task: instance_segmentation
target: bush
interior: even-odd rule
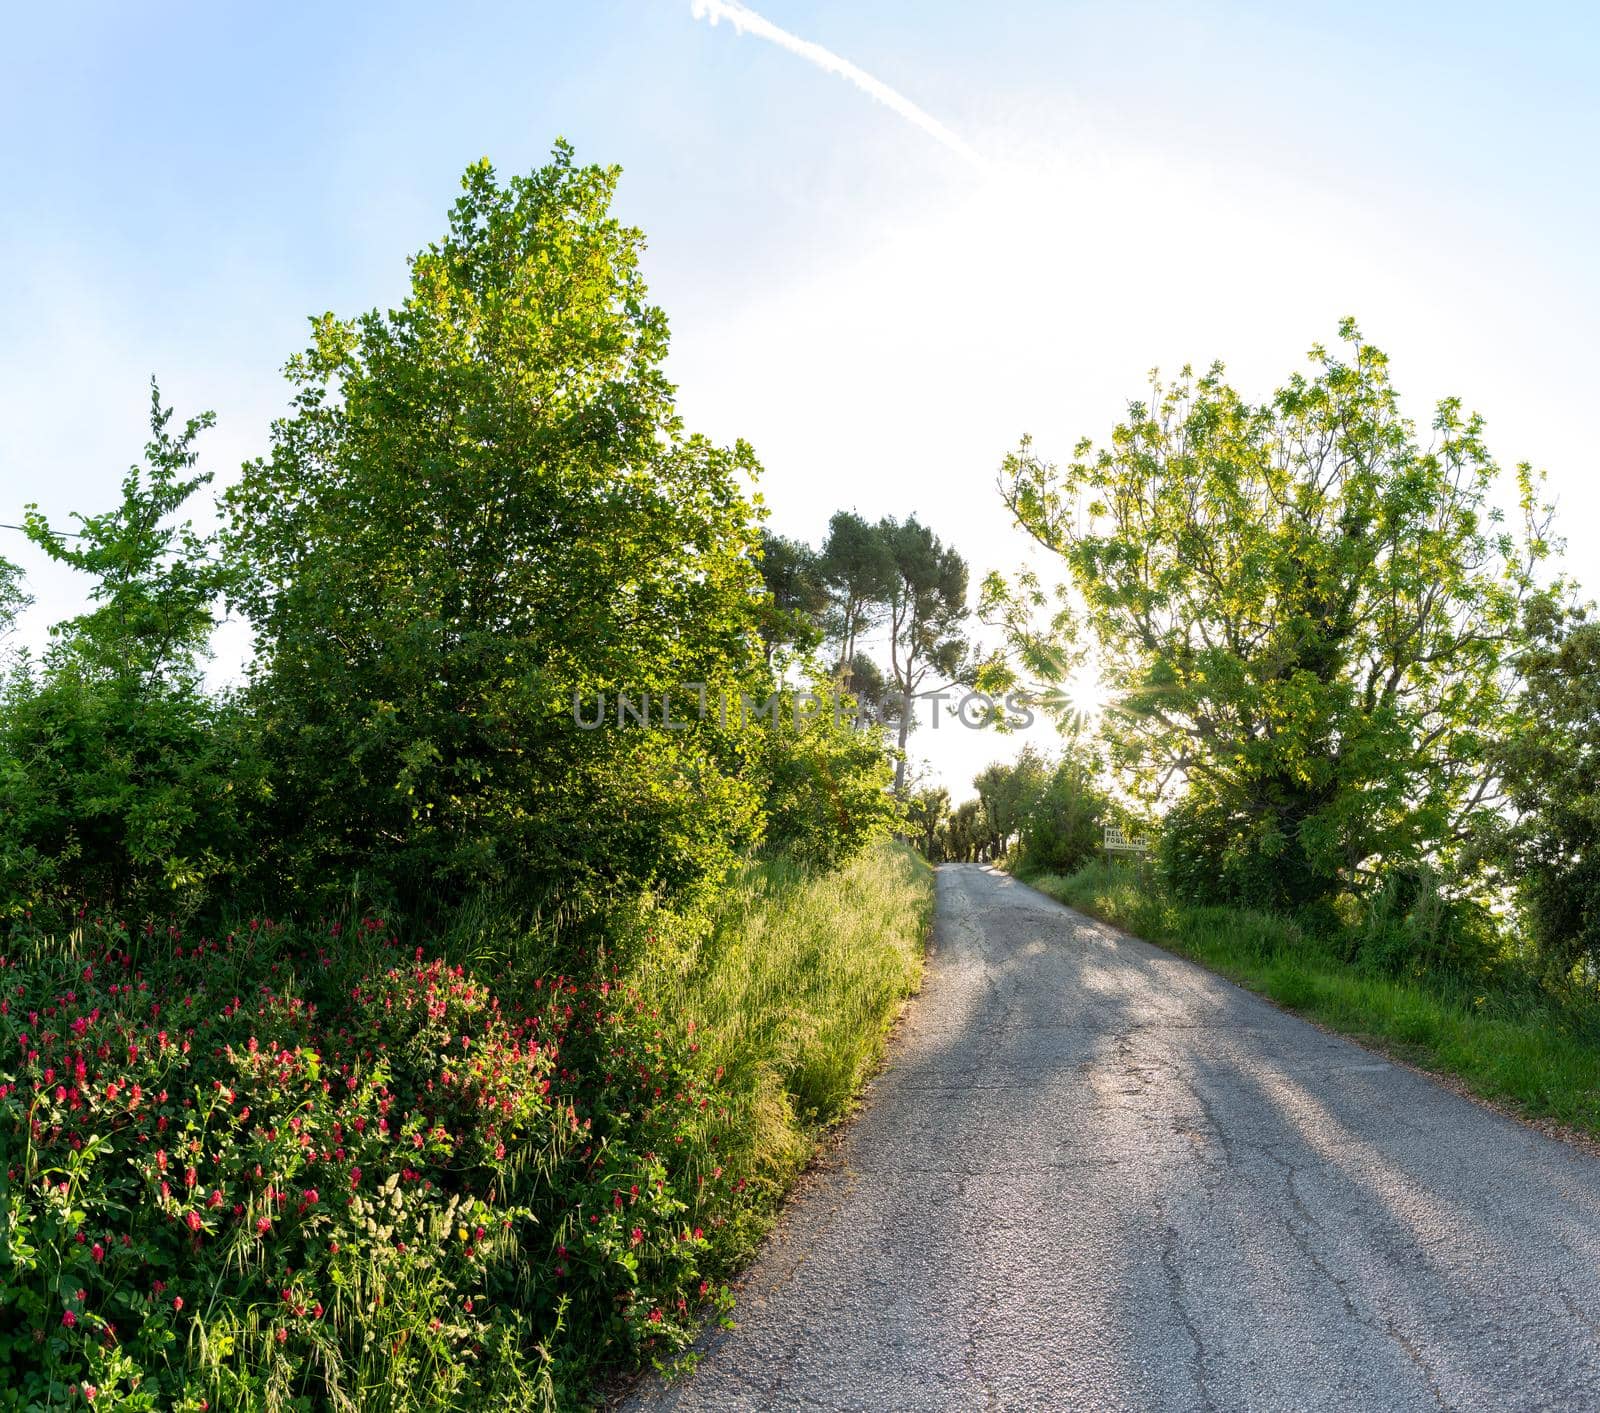
[[[1505,772],[1516,819],[1502,841],[1501,861],[1518,885],[1531,936],[1548,968],[1561,975],[1578,975],[1591,984],[1600,973],[1600,625],[1583,610],[1541,599],[1531,604],[1526,622],[1531,641],[1520,661],[1525,677],[1523,726],[1504,744]]]
[[[1094,857],[1101,846],[1108,803],[1102,790],[1097,787],[1091,767],[1068,754],[1054,767],[1044,788],[1025,819],[1021,832],[1023,869],[1063,874],[1072,872]]]
[[[1364,905],[1364,915],[1354,937],[1355,957],[1364,970],[1394,976],[1406,974],[1417,976],[1433,972],[1469,977],[1483,973],[1494,963],[1500,948],[1494,920],[1481,905],[1467,898],[1450,897],[1443,891],[1437,874],[1429,868],[1392,869]]]
[[[1224,905],[1291,913],[1328,897],[1331,883],[1306,850],[1296,832],[1284,832],[1273,819],[1256,819],[1234,813],[1224,803],[1192,788],[1165,816],[1160,831],[1158,858],[1163,879],[1177,900],[1194,905]]]
[[[251,850],[250,811],[264,790],[251,745],[249,721],[231,700],[212,701],[188,685],[152,684],[131,692],[125,683],[95,677],[71,661],[55,660],[44,674],[18,673],[0,698],[0,911],[42,913],[88,897],[99,907],[124,907],[136,915],[196,912]]]
[[[649,937],[637,979],[613,970],[547,975],[531,960],[500,966],[492,987],[475,968],[400,942],[383,921],[298,927],[260,919],[211,939],[84,914],[64,938],[18,923],[0,949],[0,1409],[25,1409],[92,1390],[98,1405],[133,1408],[520,1409],[586,1399],[602,1375],[677,1360],[707,1312],[727,1307],[720,1281],[751,1250],[822,1126],[842,1116],[875,1063],[901,998],[915,987],[931,904],[931,875],[909,850],[887,844],[826,875],[782,859],[752,866],[731,883],[711,930],[676,949]]]
[[[23,659],[7,674],[0,703],[0,912],[42,908],[69,899],[143,912],[194,911],[253,851],[246,819],[266,793],[257,767],[250,724],[235,702],[206,696],[199,669],[214,625],[215,603],[231,581],[210,540],[169,521],[211,477],[194,473],[196,438],[213,420],[205,413],[176,432],[153,387],[145,465],[132,467],[123,479],[121,503],[107,513],[77,517],[79,530],[59,533],[30,507],[25,531],[46,555],[90,577],[93,609],[56,627],[42,665]],[[16,590],[0,563],[0,631]]]
[[[788,719],[763,733],[761,767],[768,850],[823,869],[838,866],[889,835],[902,821],[901,812],[889,789],[893,772],[878,732],[852,725],[853,700],[826,681],[812,684],[813,709],[797,720]]]
[[[4,1159],[0,1407],[29,1407],[80,1386],[125,1407],[282,1406],[303,1397],[320,1407],[463,1408],[505,1391],[583,1387],[596,1368],[669,1355],[686,1341],[709,1290],[698,1268],[746,1184],[707,1159],[729,1117],[686,1032],[667,1025],[634,994],[607,981],[541,979],[507,1000],[462,969],[400,949],[372,923],[357,941],[322,936],[309,945],[266,921],[224,941],[188,942],[90,919],[67,950],[17,935],[0,970],[0,1144]]]

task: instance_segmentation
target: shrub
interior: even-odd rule
[[[1162,823],[1158,849],[1161,871],[1168,888],[1179,901],[1197,905],[1225,905],[1291,913],[1327,897],[1330,885],[1293,827],[1283,827],[1274,817],[1261,818],[1231,811],[1226,804],[1193,786],[1168,812]]]
[[[1502,843],[1502,860],[1517,883],[1532,936],[1545,963],[1557,974],[1580,974],[1591,984],[1600,972],[1600,626],[1586,610],[1537,599],[1526,614],[1530,642],[1520,662],[1525,678],[1523,723],[1504,745],[1506,780],[1517,817]]]
[[[807,864],[825,869],[841,865],[902,824],[902,811],[889,791],[893,772],[878,731],[853,726],[854,701],[829,682],[813,683],[811,711],[763,732],[761,768],[766,815],[766,844],[769,852],[787,854]]]
[[[19,932],[0,966],[0,1271],[0,1407],[29,1407],[79,1387],[128,1407],[281,1407],[303,1397],[318,1407],[464,1408],[507,1388],[555,1393],[586,1384],[596,1368],[671,1355],[687,1341],[710,1287],[701,1271],[714,1233],[743,1200],[744,1181],[709,1159],[729,1116],[693,1040],[611,981],[540,977],[507,1001],[462,968],[400,950],[379,924],[309,943],[266,921],[226,939],[194,942],[88,918],[65,949]]]
[[[1420,867],[1390,871],[1364,906],[1364,915],[1354,938],[1356,959],[1364,970],[1394,976],[1438,972],[1466,977],[1480,974],[1492,965],[1500,949],[1495,923],[1482,906],[1469,898],[1449,896],[1434,870]]]
[[[1022,825],[1022,869],[1069,874],[1092,858],[1100,847],[1108,800],[1096,784],[1092,764],[1068,754],[1054,767],[1042,791]]]
[[[249,854],[248,808],[264,794],[246,720],[232,700],[207,697],[199,669],[213,628],[215,604],[230,582],[210,539],[168,522],[210,478],[194,472],[196,437],[213,422],[206,413],[176,432],[153,387],[146,460],[124,476],[121,503],[103,514],[77,517],[79,530],[58,533],[32,508],[25,519],[28,536],[50,557],[90,577],[92,609],[56,627],[42,665],[23,659],[8,673],[0,702],[0,910],[36,909],[67,898],[140,911],[198,908],[217,881]],[[10,579],[0,571],[0,630]]]

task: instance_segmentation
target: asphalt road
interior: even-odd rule
[[[1003,876],[969,864],[939,870],[937,921],[925,986],[835,1163],[810,1181],[739,1291],[738,1329],[710,1336],[694,1376],[641,1389],[634,1406],[653,1409],[1373,1409],[1600,1409],[1600,1161],[1469,1103],[1427,1080],[1293,1018],[1191,964],[1062,907]]]

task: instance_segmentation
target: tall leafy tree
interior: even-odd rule
[[[892,549],[880,529],[853,511],[839,511],[831,517],[829,531],[819,555],[819,571],[831,601],[827,619],[828,632],[837,645],[839,662],[845,665],[846,675],[857,657],[857,642],[862,633],[881,623],[886,614],[896,572]]]
[[[920,849],[926,858],[936,861],[935,852],[940,830],[948,818],[950,810],[949,792],[942,787],[929,786],[913,792],[906,806],[907,823],[914,832]]]
[[[718,446],[683,429],[664,370],[668,321],[650,299],[638,264],[644,236],[611,214],[617,169],[579,165],[562,143],[543,169],[502,182],[485,160],[468,168],[444,238],[412,259],[409,294],[392,312],[314,319],[311,346],[288,364],[294,407],[274,428],[272,449],[228,495],[229,543],[247,574],[240,596],[258,633],[255,698],[279,772],[283,867],[302,880],[360,872],[417,904],[416,879],[445,894],[469,887],[513,887],[572,906],[639,889],[682,898],[702,888],[761,825],[736,729],[700,721],[692,697],[671,707],[684,729],[617,729],[617,695],[649,700],[658,727],[663,696],[694,682],[725,693],[756,682],[757,528],[745,487],[759,469],[748,445]]]
[[[969,614],[967,603],[968,570],[964,559],[912,516],[902,523],[888,517],[876,527],[890,554],[893,572],[888,591],[888,611],[890,676],[899,698],[898,746],[900,751],[895,784],[897,794],[904,794],[906,766],[905,750],[913,717],[913,704],[931,675],[947,683],[959,677],[970,646],[962,628]]]
[[[1547,546],[1532,470],[1518,468],[1522,523],[1513,531],[1491,501],[1500,470],[1485,445],[1482,421],[1451,398],[1437,405],[1426,441],[1401,413],[1385,356],[1344,323],[1342,352],[1313,348],[1310,375],[1296,374],[1265,403],[1250,404],[1226,382],[1221,366],[1152,389],[1100,449],[1085,440],[1065,467],[1041,459],[1027,442],[1004,463],[1002,492],[1021,526],[1064,560],[1120,711],[1110,719],[1114,763],[1148,796],[1180,780],[1222,858],[1252,902],[1297,905],[1370,878],[1388,862],[1450,853],[1498,794],[1493,744],[1516,705],[1513,666],[1522,604],[1536,591],[1535,569]]]
[[[760,572],[767,596],[759,615],[759,630],[766,660],[770,666],[779,652],[786,649],[805,654],[819,645],[823,636],[822,619],[830,603],[817,553],[803,543],[777,534],[763,527],[760,533]]]
[[[1013,762],[996,762],[978,774],[973,783],[982,804],[995,852],[1002,855],[1022,830],[1031,812],[1044,792],[1049,780],[1049,764],[1033,745],[1025,745]]]
[[[1516,820],[1509,834],[1511,873],[1518,883],[1535,940],[1545,958],[1563,972],[1580,962],[1592,969],[1600,965],[1600,626],[1582,608],[1561,608],[1552,598],[1531,604],[1529,623],[1531,641],[1522,661],[1526,682],[1523,720],[1507,744],[1506,772]]]
[[[91,609],[55,627],[42,664],[25,666],[10,681],[0,722],[0,771],[5,777],[0,819],[0,888],[14,901],[43,901],[52,891],[127,906],[192,906],[201,899],[205,885],[239,860],[248,839],[246,804],[260,788],[244,725],[230,697],[213,698],[203,690],[202,671],[223,594],[232,580],[212,539],[176,517],[211,475],[197,471],[196,439],[214,421],[208,412],[177,427],[153,385],[146,459],[123,476],[121,502],[104,513],[75,516],[76,531],[57,530],[31,505],[24,523],[27,535],[48,557],[88,576]]]
[[[942,832],[944,856],[952,861],[969,862],[982,858],[986,847],[987,827],[981,802],[975,799],[963,802],[951,812]]]

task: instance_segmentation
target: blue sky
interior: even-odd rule
[[[983,569],[1014,566],[1023,552],[992,492],[994,467],[1025,430],[1051,451],[1106,429],[1151,366],[1225,358],[1240,384],[1262,395],[1348,312],[1389,352],[1414,416],[1451,391],[1488,416],[1491,444],[1507,464],[1526,457],[1549,470],[1580,574],[1599,505],[1587,419],[1600,286],[1596,263],[1599,18],[1584,6],[766,2],[761,15],[853,62],[940,120],[983,156],[977,169],[850,84],[757,37],[692,19],[690,0],[515,4],[37,6],[11,12],[0,67],[0,351],[0,521],[32,499],[53,515],[105,506],[142,442],[145,384],[154,372],[180,411],[217,410],[206,461],[222,481],[264,445],[267,421],[287,400],[277,369],[303,341],[306,315],[394,303],[405,289],[405,256],[439,233],[462,167],[485,153],[504,171],[533,167],[564,134],[583,158],[622,164],[621,212],[648,232],[652,289],[673,320],[672,368],[692,428],[752,441],[768,469],[762,488],[780,530],[816,538],[834,508],[923,516]],[[957,789],[1001,744],[941,731],[933,764]],[[27,634],[76,606],[76,585],[27,558],[39,604]],[[219,662],[237,662],[240,637],[223,634]]]

